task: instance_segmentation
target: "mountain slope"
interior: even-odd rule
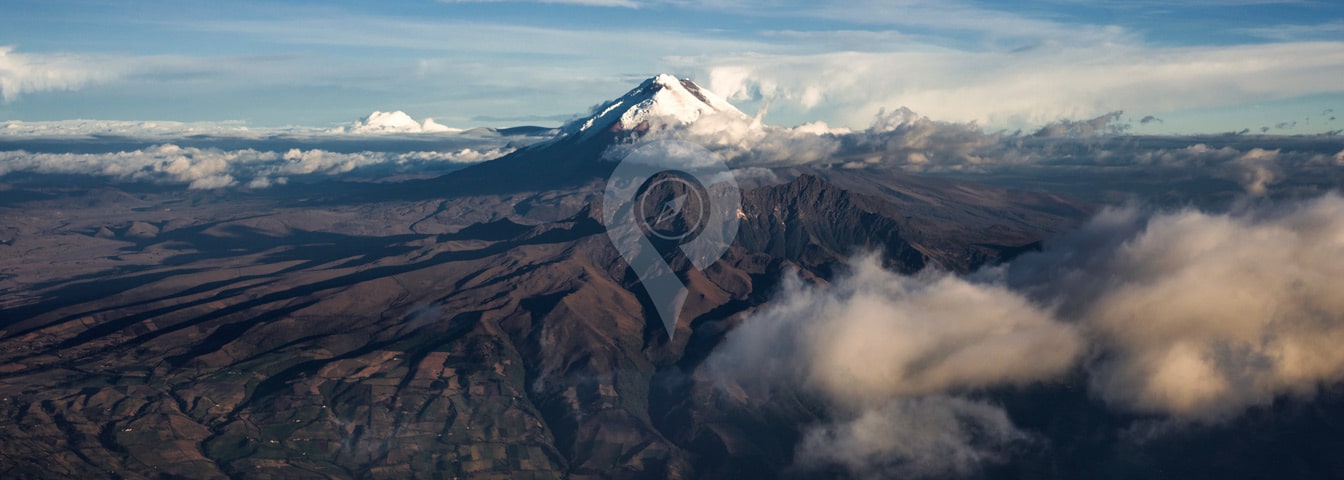
[[[600,224],[596,196],[614,163],[602,156],[609,146],[710,115],[742,115],[690,81],[658,76],[568,127],[557,138],[434,180],[380,185],[335,184],[272,194],[251,192],[53,195],[24,204],[22,231],[0,263],[0,431],[0,475],[5,478],[100,477],[113,470],[123,477],[256,478],[456,476],[482,478],[730,478],[775,474],[789,463],[798,426],[816,418],[805,397],[783,397],[769,409],[746,413],[716,399],[690,374],[744,313],[767,301],[782,273],[795,268],[819,282],[856,250],[880,250],[895,270],[910,272],[932,266],[961,271],[1001,260],[1079,220],[1087,207],[1060,197],[868,171],[811,169],[777,169],[778,181],[743,189],[741,230],[724,258],[700,272],[681,257],[670,264],[691,291],[673,336],[666,335],[653,303]]]
[[[107,240],[88,234],[89,240],[121,246],[109,253],[140,267],[47,283],[36,291],[38,300],[0,310],[10,321],[0,332],[0,381],[7,399],[0,403],[0,440],[9,458],[46,458],[46,462],[9,465],[7,477],[94,476],[109,469],[132,475],[172,474],[196,478],[246,475],[299,476],[314,472],[341,477],[357,472],[396,477],[433,470],[447,475],[580,478],[615,472],[642,478],[726,475],[702,463],[706,438],[682,439],[662,420],[678,407],[665,391],[668,368],[690,368],[712,348],[737,313],[764,301],[780,273],[794,264],[822,276],[855,247],[885,250],[894,267],[904,271],[966,259],[995,260],[976,243],[942,243],[931,256],[911,236],[917,227],[890,200],[846,191],[812,174],[791,182],[744,192],[744,210],[750,219],[725,258],[703,273],[674,261],[692,291],[674,341],[669,341],[650,301],[588,207],[570,218],[529,227],[503,220],[444,234],[348,235],[339,230],[404,230],[386,223],[400,204],[365,205],[343,213],[301,208],[252,205],[224,220],[189,227],[149,217],[141,223],[162,226],[153,237]],[[770,438],[755,461],[784,456]],[[176,215],[218,211],[219,205],[203,204]],[[1016,232],[1030,241],[1047,235],[1048,229]],[[305,223],[335,213],[328,228]]]
[[[714,114],[729,115],[745,119],[746,115],[728,102],[689,79],[680,79],[668,74],[661,74],[644,81],[636,88],[619,98],[602,104],[595,108],[593,115],[570,122],[561,129],[566,135],[582,138],[589,138],[604,133],[637,132],[646,131],[657,124],[682,125],[692,123],[704,116]]]
[[[688,79],[662,74],[648,79],[619,98],[601,104],[589,115],[563,125],[554,139],[529,145],[501,158],[471,166],[447,176],[398,189],[400,195],[408,190],[422,189],[427,196],[492,194],[564,189],[592,189],[596,180],[604,181],[615,166],[615,160],[603,156],[612,145],[634,141],[652,128],[674,128],[691,123],[706,115],[727,115],[746,118],[744,114],[726,101]]]

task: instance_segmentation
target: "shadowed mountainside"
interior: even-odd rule
[[[674,420],[688,413],[675,393],[739,314],[765,301],[781,272],[795,266],[824,279],[845,256],[861,249],[883,250],[894,268],[909,272],[931,265],[963,271],[1010,254],[1075,221],[1086,207],[1060,202],[1061,216],[1014,205],[949,204],[958,194],[911,182],[910,197],[850,192],[813,174],[801,174],[792,181],[745,191],[743,227],[728,255],[702,273],[674,261],[691,292],[674,340],[670,342],[638,280],[610,244],[590,205],[559,221],[528,225],[507,219],[508,201],[493,205],[505,218],[437,234],[414,233],[411,223],[439,223],[424,210],[450,211],[456,201],[367,203],[354,207],[278,207],[262,196],[229,202],[167,194],[63,196],[24,205],[32,213],[87,198],[86,217],[52,220],[36,214],[18,228],[46,233],[45,243],[23,234],[3,248],[11,277],[3,279],[0,384],[6,478],[101,475],[210,477],[405,476],[415,472],[518,478],[625,474],[640,478],[728,475],[741,464],[704,464],[707,457],[776,465],[790,456],[788,426],[808,417],[805,401],[771,414],[787,417],[782,436],[752,437],[760,445],[738,445],[706,432],[684,439]],[[982,226],[911,214],[934,199],[941,216],[1001,211],[1006,222]],[[73,262],[88,270],[75,276],[56,273]],[[107,223],[103,218],[133,218],[127,223]],[[106,215],[121,208],[138,215]]]

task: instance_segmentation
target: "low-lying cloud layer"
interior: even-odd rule
[[[801,390],[824,400],[834,421],[807,429],[796,458],[804,466],[838,465],[863,477],[960,475],[1000,458],[1010,445],[1033,437],[1015,427],[1002,408],[966,396],[984,388],[1058,380],[1079,367],[1086,373],[1089,392],[1114,411],[1156,415],[1182,422],[1221,422],[1285,396],[1311,398],[1321,386],[1344,380],[1344,284],[1344,198],[1331,194],[1308,201],[1212,214],[1190,209],[1150,214],[1135,208],[1106,210],[1082,228],[1004,266],[987,269],[965,279],[934,271],[908,277],[885,271],[871,255],[855,259],[847,272],[828,285],[808,285],[796,278],[787,278],[771,305],[746,319],[710,357],[703,372],[718,381],[736,384],[755,396],[781,389]]]
[[[1012,445],[1027,442],[1030,438],[1015,427],[1002,409],[986,403],[956,397],[935,396],[895,399],[877,408],[861,411],[854,418],[814,427],[806,431],[798,447],[796,462],[803,467],[817,468],[838,465],[863,478],[916,478],[972,475],[982,464],[1000,461],[1004,456],[1001,452]]]
[[[1235,190],[1255,196],[1271,195],[1286,184],[1344,181],[1338,167],[1344,166],[1344,148],[1337,136],[1325,135],[1297,137],[1230,135],[1146,137],[1125,135],[1130,123],[1121,112],[1111,112],[1091,119],[1057,121],[1032,132],[986,132],[976,124],[933,120],[905,108],[880,112],[867,129],[855,131],[829,128],[820,123],[791,128],[767,126],[758,120],[726,115],[704,117],[690,125],[655,126],[645,138],[675,138],[701,144],[724,156],[736,167],[827,165],[848,168],[896,168],[912,172],[967,176],[986,181],[1013,176],[1025,188],[1047,176],[1095,190],[1113,187],[1131,191],[1146,188],[1171,188],[1154,184],[1153,178],[1204,180],[1204,190]],[[1146,184],[1137,186],[1117,187],[1125,182]]]
[[[672,121],[654,126],[642,140],[678,139],[702,145],[725,157],[741,173],[764,167],[806,166],[895,169],[928,174],[958,176],[970,180],[1023,188],[1048,189],[1096,201],[1112,202],[1134,196],[1150,199],[1155,191],[1170,203],[1201,202],[1202,197],[1219,196],[1223,202],[1237,194],[1260,196],[1311,196],[1344,184],[1344,146],[1337,135],[1275,136],[1228,134],[1198,136],[1133,136],[1125,133],[1134,121],[1115,111],[1090,119],[1057,121],[1030,132],[989,132],[976,124],[933,120],[906,108],[880,111],[865,130],[833,128],[819,122],[789,128],[762,124],[763,111],[754,118],[731,115],[707,115],[688,125]],[[493,158],[514,148],[547,138],[554,132],[541,131],[509,136],[490,129],[428,134],[388,129],[377,135],[359,135],[299,127],[274,129],[254,128],[234,123],[117,122],[79,120],[58,122],[0,122],[0,142],[9,144],[3,149],[60,153],[47,144],[44,150],[29,150],[24,142],[70,142],[68,151],[80,151],[89,143],[136,140],[135,150],[163,143],[190,147],[283,152],[293,147],[351,152],[350,145],[359,141],[365,155],[389,157],[424,151],[477,152],[479,160]],[[631,145],[618,145],[606,156],[619,159]],[[95,158],[87,158],[87,168],[62,172],[100,171]],[[424,131],[424,126],[401,114],[406,127]],[[105,159],[117,163],[117,154]],[[217,180],[216,185],[235,185]]]
[[[292,177],[339,175],[362,169],[382,167],[394,172],[411,172],[481,162],[509,153],[510,149],[475,150],[466,148],[454,151],[423,151],[402,153],[372,152],[341,153],[316,149],[291,149],[285,152],[186,147],[170,143],[137,150],[108,153],[36,153],[19,150],[0,152],[0,176],[17,172],[48,174],[76,174],[108,177],[120,180],[185,185],[191,189],[210,189],[239,186],[251,188],[262,188],[285,183]]]

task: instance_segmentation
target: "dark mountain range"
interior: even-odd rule
[[[0,478],[771,478],[844,472],[800,472],[791,466],[801,427],[823,416],[815,400],[798,391],[746,403],[697,376],[696,369],[742,317],[767,302],[786,270],[823,283],[854,253],[878,250],[892,270],[912,273],[929,267],[964,272],[1016,256],[1085,218],[1094,207],[1060,196],[868,170],[791,168],[774,170],[775,181],[743,185],[740,232],[724,257],[702,272],[681,259],[671,265],[690,292],[670,338],[638,278],[606,236],[597,196],[613,165],[602,153],[669,118],[682,123],[732,107],[690,82],[659,76],[562,129],[560,137],[440,178],[387,185],[330,183],[281,192],[197,192],[30,186],[31,194],[6,203],[0,238]],[[1132,446],[1099,428],[1118,422],[1081,392],[1077,378],[1060,384],[981,394],[1005,405],[1026,426],[1060,441],[982,475],[1010,478],[1088,478],[1090,465],[1108,465],[1114,476],[1186,476],[1201,458],[1236,464],[1233,454],[1261,447],[1231,435],[1182,459],[1166,453],[1168,446]],[[1290,413],[1306,429],[1341,416],[1309,409]],[[1270,429],[1252,419],[1227,431]]]

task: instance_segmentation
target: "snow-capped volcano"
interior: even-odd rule
[[[600,104],[590,115],[566,123],[553,138],[524,146],[509,154],[491,161],[479,163],[441,178],[432,188],[436,191],[470,192],[535,191],[554,189],[558,186],[580,187],[610,176],[617,161],[606,155],[614,147],[628,146],[631,138],[656,133],[674,133],[684,127],[694,128],[700,126],[707,129],[739,124],[746,128],[756,122],[731,104],[690,80],[664,74],[647,79],[620,97]]]
[[[565,134],[585,137],[604,131],[616,132],[644,130],[660,123],[689,124],[706,115],[723,114],[745,119],[749,117],[725,100],[689,79],[679,79],[669,74],[661,74],[644,81],[637,87],[619,98],[600,105],[592,116],[575,120],[565,125],[562,130]]]
[[[422,123],[417,121],[403,111],[398,110],[390,112],[375,111],[351,125],[338,129],[342,133],[370,134],[389,133],[422,133],[445,132],[458,132],[462,129],[451,128],[437,123],[431,118],[427,119]]]

